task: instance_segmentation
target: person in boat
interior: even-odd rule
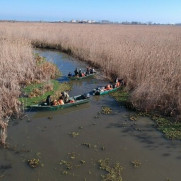
[[[119,79],[117,77],[115,80],[115,83],[113,84],[113,88],[121,87],[119,86],[121,85]]]
[[[52,103],[51,98],[51,95],[48,95],[46,99],[46,103],[49,107]]]
[[[79,74],[78,69],[77,67],[74,72],[75,73],[75,77],[76,76]]]
[[[59,105],[58,101],[56,100],[53,101],[53,106],[55,106]]]
[[[72,73],[70,72],[69,71],[68,77],[72,77]]]
[[[115,80],[115,83],[119,82],[118,76]]]
[[[86,75],[86,73],[84,71],[82,74],[82,77],[85,77]]]
[[[79,77],[82,77],[82,71],[83,70],[79,69],[79,74],[78,72]]]
[[[61,96],[60,96],[64,102],[64,103],[68,103],[69,101],[69,94],[68,93],[64,91],[65,92],[61,92]]]
[[[64,105],[64,102],[62,96],[61,96],[58,101],[59,106],[60,105]]]
[[[92,74],[96,73],[95,69],[93,68],[90,69],[90,74]]]
[[[90,73],[90,67],[87,67],[86,71],[86,75],[89,75]]]
[[[105,90],[111,90],[112,88],[110,84],[109,84],[105,86]]]

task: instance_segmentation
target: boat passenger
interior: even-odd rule
[[[90,73],[90,67],[87,67],[86,71],[86,75],[89,75]]]
[[[82,71],[83,70],[79,69],[79,74],[78,72],[79,77],[82,77]]]
[[[119,87],[120,86],[120,82],[119,81],[116,83],[116,87]]]
[[[70,72],[69,71],[68,77],[72,77],[72,73]]]
[[[61,92],[61,98],[63,99],[64,103],[68,103],[69,101],[69,94],[68,93],[64,91],[65,92]]]
[[[74,72],[75,73],[75,77],[76,76],[79,74],[78,69],[77,67]]]
[[[58,101],[56,100],[53,101],[53,106],[57,106],[58,105]]]
[[[90,69],[90,74],[92,74],[96,73],[95,69],[93,68]]]
[[[109,83],[108,85],[106,85],[105,89],[107,90],[111,90],[112,89]]]
[[[119,82],[118,76],[115,80],[115,83]]]
[[[59,104],[60,105],[64,105],[64,102],[62,98],[63,97],[59,98],[58,102]]]
[[[48,106],[51,105],[52,101],[51,103],[51,95],[48,95],[46,99],[46,103]]]

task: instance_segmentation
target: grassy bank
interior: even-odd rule
[[[51,62],[49,62],[45,59],[47,58],[42,57],[38,54],[35,54],[36,65],[41,71],[42,76],[46,77],[46,74],[50,75],[48,79],[44,79],[44,81],[38,81],[36,80],[27,85],[23,86],[25,87],[21,89],[22,95],[19,99],[20,101],[23,105],[25,107],[35,104],[37,104],[45,101],[48,95],[51,95],[52,99],[57,99],[62,91],[67,91],[71,89],[71,87],[70,83],[64,82],[66,83],[61,83],[55,79],[61,76],[62,75],[60,71],[56,65]]]
[[[0,42],[0,73],[1,77],[0,82],[0,114],[0,144],[2,143],[4,145],[6,141],[8,123],[11,117],[19,117],[21,112],[22,112],[21,107],[21,102],[18,100],[22,93],[21,92],[22,87],[32,84],[38,83],[42,83],[57,77],[59,74],[57,67],[49,62],[46,61],[41,57],[37,55],[34,56],[33,53],[31,43],[28,39],[19,39],[14,37],[8,36],[4,33],[0,32],[2,36],[1,35]]]
[[[59,83],[59,81],[55,80],[50,80],[48,81],[43,83],[33,84],[26,86],[22,91],[22,92],[24,96],[19,99],[21,102],[25,107],[35,104],[45,101],[48,95],[50,95],[53,97],[51,98],[57,99],[62,91],[67,91],[71,89],[71,87],[70,83]]]

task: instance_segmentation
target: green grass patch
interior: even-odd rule
[[[152,118],[156,123],[157,128],[167,137],[165,138],[172,139],[176,139],[181,140],[181,123],[179,122],[175,122],[177,121],[170,120],[166,118],[160,117],[161,116],[157,117],[153,116]]]
[[[39,103],[45,101],[48,95],[56,96],[56,95],[60,94],[61,91],[67,91],[71,89],[71,87],[70,83],[60,83],[56,80],[51,80],[49,81],[44,83],[34,84],[29,85],[22,90],[23,94],[27,96],[19,98],[19,100],[23,103],[25,107],[28,106]],[[34,90],[39,90],[41,94],[35,97],[29,97],[30,95]],[[44,92],[44,90],[43,89],[47,86],[45,85],[49,85],[50,83],[52,86],[52,90],[51,90]]]
[[[155,122],[156,126],[157,129],[162,132],[164,136],[168,139],[172,139],[172,140],[176,139],[177,140],[181,140],[181,122],[176,121],[172,118],[168,117],[164,117],[160,115],[152,113],[139,112],[137,113],[133,116],[131,117],[136,117],[137,120],[139,116],[145,117],[149,117],[150,118]]]
[[[123,90],[118,90],[115,92],[110,93],[111,96],[114,97],[115,100],[122,103],[127,103],[129,98],[129,93],[127,91]]]

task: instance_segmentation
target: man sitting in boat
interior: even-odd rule
[[[90,67],[87,67],[86,71],[86,75],[89,75],[90,73]]]
[[[59,105],[64,105],[64,102],[61,96],[58,101]]]
[[[52,103],[51,98],[51,95],[48,95],[46,99],[46,103],[49,107]]]
[[[113,88],[121,87],[120,86],[121,84],[118,78],[116,78],[115,81],[114,85],[113,83]]]
[[[68,77],[72,77],[72,73],[70,72],[69,71]]]
[[[79,69],[79,74],[78,72],[79,77],[82,77],[82,71],[83,70]]]
[[[79,74],[78,69],[77,67],[74,72],[75,73],[75,77],[76,76]]]
[[[64,103],[68,103],[69,101],[69,94],[68,93],[64,91],[65,92],[61,92],[61,96],[60,96],[64,102]]]
[[[105,86],[105,90],[111,90],[112,89],[112,85],[109,84]]]
[[[93,68],[90,69],[90,74],[92,74],[96,73],[95,69]]]

